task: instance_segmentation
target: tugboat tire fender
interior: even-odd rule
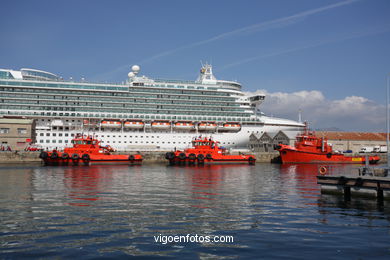
[[[48,157],[48,153],[44,151],[42,151],[39,156],[39,158],[44,159],[46,159]]]
[[[72,155],[72,159],[74,160],[78,160],[79,159],[79,155],[75,153],[73,154]]]
[[[90,156],[87,154],[83,154],[82,156],[82,160],[87,161],[89,161],[90,160]]]
[[[54,152],[52,152],[52,154],[50,156],[51,159],[57,159],[58,157],[58,153]]]
[[[206,156],[206,160],[207,159],[211,160],[212,159],[212,155],[211,154],[207,154]]]
[[[199,161],[203,161],[204,159],[204,155],[203,154],[199,154],[198,153],[197,158]]]
[[[63,153],[61,156],[62,159],[64,160],[69,159],[69,157],[68,153]]]
[[[135,160],[135,156],[134,155],[130,155],[128,158],[129,161],[134,161]]]
[[[186,157],[185,153],[180,153],[179,155],[179,159],[183,160],[187,158]]]
[[[170,160],[174,158],[175,156],[176,155],[172,152],[167,152],[166,155],[166,159],[169,159]]]

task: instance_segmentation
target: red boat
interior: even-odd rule
[[[166,153],[166,159],[172,164],[180,164],[187,163],[191,164],[218,163],[248,163],[252,165],[255,164],[256,158],[252,155],[231,155],[226,153],[226,149],[218,146],[219,142],[215,141],[210,138],[201,138],[201,137],[192,141],[193,148],[189,148],[182,151],[178,150],[173,152]]]
[[[55,150],[49,151],[51,152],[42,151],[39,156],[44,162],[47,165],[68,165],[70,164],[75,165],[84,164],[82,165],[101,164],[137,164],[141,163],[143,158],[140,154],[128,155],[121,155],[111,154],[115,151],[109,146],[105,147],[100,145],[100,140],[95,139],[91,136],[82,136],[80,135],[72,140],[73,147],[65,148],[63,152]]]
[[[279,151],[282,163],[353,163],[360,164],[365,163],[367,157],[363,156],[345,156],[344,154],[338,153],[333,152],[332,147],[328,142],[326,138],[319,138],[312,132],[305,130],[302,134],[298,135],[294,147],[292,146],[281,144],[278,145],[274,148]],[[369,156],[369,164],[375,164],[380,160],[380,156]]]

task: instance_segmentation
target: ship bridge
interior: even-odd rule
[[[238,83],[233,81],[217,80],[213,74],[212,67],[212,66],[208,64],[203,64],[201,70],[200,69],[200,74],[197,80],[197,82],[201,83],[202,84],[209,84],[216,85],[221,88],[223,89],[227,89],[241,91],[241,84]]]

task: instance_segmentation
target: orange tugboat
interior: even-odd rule
[[[331,144],[329,145],[326,138],[319,138],[312,132],[305,130],[305,132],[297,136],[297,139],[294,147],[287,145],[280,144],[275,147],[279,151],[282,163],[348,163],[363,164],[366,160],[366,156],[346,156],[340,153],[333,152]],[[380,160],[380,156],[369,156],[368,159],[370,164],[375,164]]]
[[[202,138],[200,137],[192,141],[193,148],[189,148],[182,151],[178,150],[173,152],[166,152],[166,158],[172,165],[177,163],[180,164],[187,163],[191,164],[218,163],[248,163],[252,165],[255,164],[256,158],[252,155],[231,155],[226,153],[226,149],[218,146],[219,142],[215,141],[210,138]]]
[[[110,146],[105,147],[101,146],[99,140],[95,139],[91,136],[82,136],[80,135],[72,140],[73,147],[65,148],[63,152],[53,150],[50,152],[42,151],[39,156],[43,161],[47,165],[77,165],[81,164],[85,165],[98,164],[138,164],[142,162],[142,156],[138,154],[132,155],[120,155],[112,154],[113,150]]]

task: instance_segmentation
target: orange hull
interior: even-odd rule
[[[49,152],[41,151],[40,157],[46,165],[77,165],[81,164],[85,165],[100,164],[137,164],[141,163],[143,159],[141,155],[137,154],[133,155],[120,155],[112,154],[113,150],[111,147],[104,147],[100,146],[100,141],[97,140],[91,137],[83,137],[79,136],[72,140],[73,147],[65,148],[63,152],[61,152],[54,150]]]
[[[108,155],[100,154],[96,155],[92,154],[89,154],[89,159],[83,159],[82,154],[78,154],[77,158],[74,153],[71,157],[66,158],[62,157],[64,153],[57,152],[57,156],[52,156],[54,152],[47,152],[47,157],[42,159],[46,165],[87,165],[110,164],[141,164],[143,159],[141,155],[135,155],[131,156],[125,155]]]
[[[322,153],[314,153],[296,150],[290,150],[285,148],[279,149],[282,163],[339,163],[360,164],[364,164],[367,159],[363,156],[346,156],[342,154],[338,154],[330,153],[326,154]],[[369,156],[369,164],[375,164],[380,160],[380,156]]]
[[[180,151],[170,152],[166,153],[166,159],[172,164],[182,164],[186,163],[193,164],[238,164],[242,163],[251,164],[255,164],[256,158],[252,155],[231,155],[225,153],[225,149],[218,146],[218,142],[205,138],[196,139],[192,142],[194,147]]]
[[[366,162],[365,156],[346,156],[342,154],[333,152],[332,147],[328,142],[327,138],[322,138],[315,136],[314,132],[310,132],[306,129],[304,133],[297,135],[295,145],[291,146],[282,144],[276,146],[276,150],[279,151],[282,163],[340,163],[361,164]],[[369,163],[376,163],[380,160],[380,156],[369,156]]]

